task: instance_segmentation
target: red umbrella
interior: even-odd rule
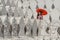
[[[47,15],[47,11],[43,9],[37,8],[36,11],[37,13],[41,12],[43,16],[44,15]]]

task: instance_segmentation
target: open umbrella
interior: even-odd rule
[[[37,8],[36,11],[37,13],[41,12],[43,17],[44,14],[45,15],[47,15],[47,11],[43,9],[39,8]]]

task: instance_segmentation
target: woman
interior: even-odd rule
[[[44,15],[47,15],[47,11],[43,9],[37,8],[36,13],[37,11],[37,19],[38,19],[42,20]]]
[[[37,15],[37,19],[43,20],[41,19],[43,19],[42,12],[39,12]]]

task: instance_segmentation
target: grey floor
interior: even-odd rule
[[[0,40],[60,40],[60,6],[59,3],[60,5],[60,0],[7,0],[9,1],[5,0],[0,0]],[[36,19],[37,13],[36,12],[36,8],[37,4],[39,8],[42,8],[44,9],[49,13],[43,17],[43,20]],[[11,26],[12,24],[12,37],[9,32]],[[19,33],[19,34],[16,32],[18,27],[18,29],[19,29],[18,26],[18,23],[20,28]],[[3,24],[4,26],[4,36],[2,32],[1,34],[1,30],[3,30]],[[24,31],[25,25],[27,29],[27,31],[25,34]],[[31,28],[33,31],[32,35],[31,33]],[[46,8],[44,8],[44,6],[46,3]],[[38,36],[37,33],[37,27],[38,29]],[[30,9],[28,8],[30,5]],[[33,19],[32,17],[33,14]]]

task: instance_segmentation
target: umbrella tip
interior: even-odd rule
[[[55,7],[54,3],[53,5],[52,3],[52,9],[56,8]]]
[[[47,8],[45,3],[44,8]]]

